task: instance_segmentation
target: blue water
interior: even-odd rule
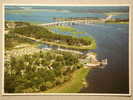
[[[92,13],[94,14],[89,13],[89,14],[84,13],[78,14],[80,13],[75,13],[61,12],[45,12],[41,11],[40,12],[36,12],[32,13],[34,12],[26,14],[21,13],[23,14],[19,13],[14,14],[12,13],[8,14],[8,16],[6,16],[6,19],[9,20],[19,21],[23,21],[32,22],[30,21],[34,22],[43,23],[50,22],[54,22],[53,18],[56,17],[63,18],[78,17],[85,17],[83,16],[90,17],[97,17],[95,16],[100,17],[106,17],[106,16],[102,14],[98,14]]]
[[[108,64],[105,68],[101,69],[94,69],[88,74],[87,78],[86,78],[89,84],[90,85],[86,88],[81,89],[81,92],[92,93],[128,93],[129,89],[128,76],[128,64],[129,66],[128,59],[128,32],[129,32],[128,28],[129,28],[128,24],[91,24],[87,25],[72,25],[73,28],[74,26],[77,30],[85,32],[85,34],[80,34],[77,36],[90,36],[96,39],[97,46],[96,50],[92,50],[97,53],[97,57],[99,60],[107,58],[108,60]],[[123,18],[124,19],[128,18],[128,7],[49,7],[45,6],[45,7],[34,6],[29,6],[28,9],[37,9],[40,11],[32,11],[28,13],[27,12],[21,5],[21,7],[15,6],[14,7],[10,6],[6,6],[6,10],[5,17],[6,20],[21,21],[34,22],[45,23],[50,22],[54,22],[53,18],[56,17],[60,17],[64,18],[71,17],[94,17],[103,18],[107,16],[103,13],[103,11],[107,12],[112,11],[122,11],[126,13],[113,17],[119,18]],[[64,32],[59,34],[64,34],[71,35],[70,31],[69,33]],[[24,10],[24,12],[19,13],[19,10]],[[14,12],[9,12],[14,10],[18,10]]]
[[[5,19],[8,20],[20,21],[35,22],[41,23],[52,22],[54,21],[53,18],[58,17],[64,18],[77,17],[89,17],[104,18],[108,16],[104,14],[103,11],[107,12],[112,11],[121,11],[126,12],[120,15],[122,16],[112,16],[115,18],[128,18],[128,12],[127,14],[128,8],[129,7],[53,7],[47,6],[43,7],[37,6],[31,6],[25,7],[25,9],[20,6],[6,6],[5,13]],[[20,10],[25,12],[18,12],[21,11]],[[26,9],[26,8],[30,8],[31,9]],[[10,12],[13,11],[14,11],[15,9],[15,12]],[[33,10],[38,10],[36,11]]]
[[[79,29],[83,29],[86,31],[88,31],[88,36],[91,36],[95,38],[97,42],[97,49],[93,51],[97,53],[97,57],[99,60],[107,58],[108,60],[108,65],[103,69],[94,69],[90,71],[92,72],[88,75],[87,80],[88,78],[89,87],[86,89],[82,89],[81,93],[82,92],[105,93],[128,93],[128,25],[126,24],[97,24],[99,25],[78,26],[74,26]]]

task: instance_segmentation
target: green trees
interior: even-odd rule
[[[32,55],[26,55],[19,57],[11,57],[10,60],[5,62],[5,78],[4,82],[5,86],[4,88],[6,93],[29,93],[42,91],[46,90],[55,86],[63,83],[71,78],[71,73],[75,70],[76,70],[75,66],[76,67],[79,62],[78,59],[78,55],[72,54],[68,52],[61,52],[52,50],[50,51],[46,51],[44,52],[42,51],[38,53],[36,53]],[[74,65],[75,67],[73,67]]]
[[[41,39],[45,41],[49,41],[56,42],[58,41],[58,43],[70,45],[80,46],[83,45],[90,45],[91,41],[88,37],[88,40],[87,40],[83,38],[79,38],[71,36],[58,34],[53,33],[47,29],[47,28],[35,25],[26,25],[28,26],[21,27],[17,27],[11,30],[10,33],[11,33],[15,34],[14,33],[30,37],[33,37],[37,39]]]
[[[5,21],[6,25],[7,34],[5,34],[5,45],[6,49],[11,49],[17,45],[22,43],[35,44],[42,42],[43,42],[50,45],[58,46],[71,49],[78,50],[88,50],[93,49],[97,48],[96,47],[95,43],[96,44],[94,39],[89,37],[87,38],[77,37],[68,35],[58,34],[54,33],[50,31],[46,28],[38,25],[33,25],[28,23],[22,22],[6,22]],[[13,23],[13,25],[15,27],[10,27],[9,29],[10,23]],[[10,25],[12,26],[12,24]]]
[[[4,49],[11,49],[17,45],[23,43],[31,44],[35,44],[35,42],[31,40],[24,38],[21,37],[21,38],[15,34],[14,33],[12,34],[8,33],[10,34],[5,34],[5,46],[6,48]]]

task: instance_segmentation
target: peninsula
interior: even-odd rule
[[[83,54],[81,52],[82,50],[86,50],[95,49],[96,47],[96,43],[94,39],[89,37],[88,38],[82,37],[84,38],[78,38],[78,37],[59,34],[54,33],[50,31],[48,27],[44,27],[39,25],[35,25],[25,22],[11,22],[7,21],[5,24],[5,45],[6,49],[5,54],[5,87],[4,89],[6,93],[43,93],[72,93],[79,92],[81,88],[88,86],[85,79],[88,74],[90,70],[90,68],[94,68],[98,66],[104,65],[105,61],[100,62],[96,59],[96,55],[95,53],[91,53]],[[62,31],[68,31],[74,32],[75,30],[69,27],[56,27],[58,28]],[[40,48],[39,45],[43,45],[42,44],[59,47],[57,49],[53,48]],[[80,31],[78,34],[81,33]]]

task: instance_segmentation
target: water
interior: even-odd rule
[[[88,35],[89,35],[95,38],[97,42],[97,49],[92,51],[97,52],[97,58],[101,60],[107,58],[108,60],[108,65],[103,69],[92,69],[87,78],[89,85],[90,86],[86,88],[81,90],[81,92],[106,93],[128,93],[128,25],[126,24],[100,24],[96,25],[80,26],[74,26],[77,27],[79,30],[80,28],[85,30],[88,31]]]
[[[74,27],[81,31],[86,32],[85,34],[80,34],[77,36],[90,36],[96,39],[97,45],[97,49],[92,51],[97,53],[97,57],[99,60],[107,58],[108,60],[108,65],[103,69],[92,69],[91,71],[86,78],[89,84],[90,85],[86,88],[81,89],[81,92],[90,93],[128,93],[129,89],[128,76],[128,64],[129,66],[128,59],[128,24],[91,24],[87,25],[72,25],[72,27]],[[119,15],[113,17],[122,18],[128,18],[128,7],[31,7],[31,6],[27,9],[38,9],[40,10],[32,11],[29,13],[27,13],[27,10],[23,10],[24,11],[20,13],[18,10],[22,10],[23,8],[24,7],[15,7],[11,7],[7,6],[6,9],[6,15],[5,19],[8,20],[20,21],[35,22],[43,23],[48,22],[54,22],[53,17],[63,17],[61,18],[70,17],[88,17],[86,16],[93,17],[98,17],[103,18],[107,16],[103,13],[99,13],[102,11],[122,11],[126,12],[126,13]],[[69,31],[68,33],[59,33],[61,34],[65,34],[70,35]],[[11,11],[12,8],[12,12],[7,12],[10,10]],[[18,11],[13,11],[13,10],[17,10]]]
[[[124,6],[126,7],[88,7],[84,6],[78,7],[65,7],[59,6],[61,7],[56,6],[50,7],[52,6],[43,6],[45,7],[39,6],[30,6],[26,7],[22,6],[6,6],[5,13],[5,19],[8,20],[21,21],[34,22],[43,23],[50,22],[54,22],[53,18],[58,17],[64,18],[73,17],[89,17],[104,18],[108,16],[103,12],[118,11],[122,12],[124,13],[119,16],[114,15],[113,17],[122,18],[128,18],[128,12],[127,14],[128,8],[128,7]]]

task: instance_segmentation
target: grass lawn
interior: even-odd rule
[[[47,28],[52,29],[57,29],[62,32],[71,32],[76,31],[76,29],[72,27],[68,26],[51,26]]]
[[[72,32],[72,34],[83,34],[87,32],[85,32]]]
[[[79,31],[75,28],[68,26],[50,26],[46,28],[51,29],[57,29],[61,32],[69,32],[74,35],[87,33],[85,32],[81,32]]]
[[[46,91],[43,92],[46,93],[78,93],[79,92],[82,87],[83,89],[84,84],[83,86],[83,80],[85,80],[85,77],[89,74],[87,73],[91,70],[89,68],[85,69],[87,68],[81,68],[77,70],[73,73],[71,80],[70,80],[63,84],[55,87]]]

